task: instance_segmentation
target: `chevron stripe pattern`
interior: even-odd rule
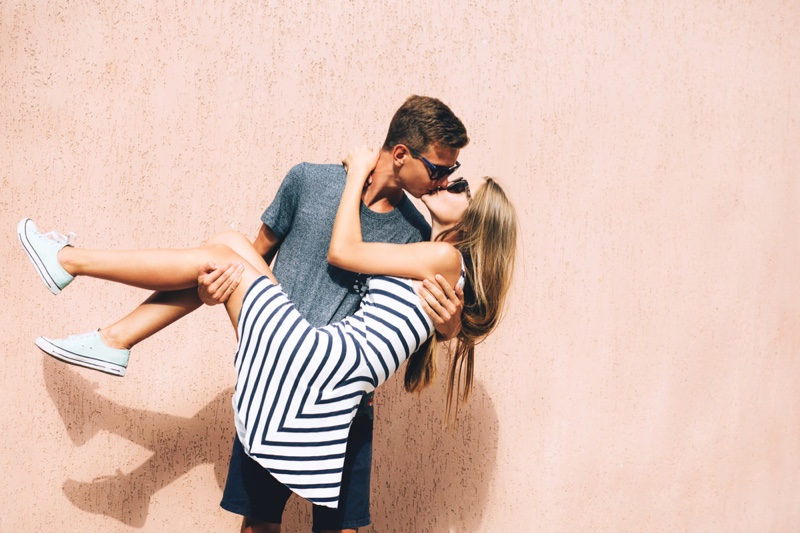
[[[356,313],[340,322],[319,328],[312,327],[299,313],[285,294],[265,277],[259,279],[250,288],[244,300],[238,326],[239,340],[235,361],[237,380],[233,403],[238,437],[247,453],[292,491],[318,505],[337,508],[349,428],[363,395],[387,380],[433,332],[432,322],[424,311],[409,279],[373,275],[367,282],[368,291]]]

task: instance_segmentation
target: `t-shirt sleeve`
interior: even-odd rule
[[[271,229],[274,234],[281,240],[285,238],[293,224],[295,214],[297,211],[304,174],[303,165],[300,164],[293,167],[287,174],[281,184],[275,197],[270,205],[266,208],[261,217],[262,222]]]

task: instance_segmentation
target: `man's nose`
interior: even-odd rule
[[[437,189],[442,189],[447,187],[449,181],[447,176],[444,177],[434,181],[434,183]]]

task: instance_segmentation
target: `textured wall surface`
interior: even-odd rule
[[[518,273],[507,317],[496,335],[479,348],[476,390],[455,431],[441,431],[442,386],[417,397],[404,394],[396,378],[378,393],[370,532],[527,531],[555,532],[800,531],[800,89],[800,4],[791,1],[713,2],[338,1],[37,1],[1,0],[0,5],[0,281],[2,335],[0,339],[0,531],[238,531],[239,519],[218,507],[233,431],[230,413],[233,337],[222,311],[207,308],[135,348],[127,377],[119,379],[63,365],[42,355],[31,342],[38,335],[62,336],[105,325],[141,300],[145,292],[82,278],[56,299],[45,290],[18,247],[13,229],[21,216],[32,216],[44,227],[75,231],[85,247],[190,246],[227,227],[255,235],[261,214],[288,168],[300,161],[331,162],[353,143],[381,143],[392,112],[412,93],[439,96],[465,121],[473,141],[460,156],[466,176],[499,175],[514,197],[524,226]],[[309,531],[310,507],[295,498],[285,516],[285,532]]]

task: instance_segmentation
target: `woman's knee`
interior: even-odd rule
[[[212,237],[205,241],[204,245],[219,244],[228,246],[230,248],[235,249],[237,245],[244,243],[250,244],[250,242],[241,232],[230,230],[228,231],[222,232]]]
[[[250,263],[259,270],[259,264],[262,260],[260,256],[254,248],[252,243],[247,237],[240,233],[235,231],[228,231],[219,234],[208,240],[209,244],[218,244],[227,246],[242,258]]]
[[[204,256],[208,262],[209,261],[220,264],[229,263],[234,263],[242,261],[241,256],[233,249],[228,245],[221,242],[206,242],[201,248],[201,250],[205,250]]]

